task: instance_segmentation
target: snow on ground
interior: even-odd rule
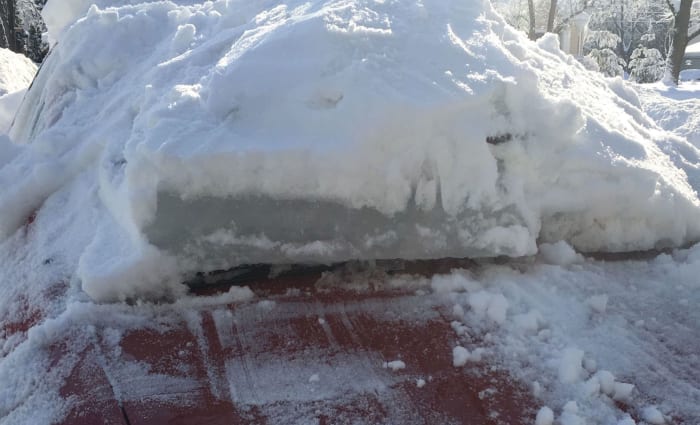
[[[635,86],[639,94],[643,110],[663,128],[685,138],[696,148],[700,147],[700,93],[700,84],[694,81],[682,81],[678,87],[668,86],[661,83]]]
[[[9,136],[24,148],[0,173],[0,236],[16,234],[31,215],[52,216],[57,194],[89,187],[95,218],[92,238],[87,242],[64,238],[67,245],[81,244],[76,273],[88,295],[100,301],[181,294],[180,280],[195,271],[223,269],[244,263],[332,262],[354,258],[428,258],[535,254],[537,242],[567,241],[581,251],[620,251],[680,245],[700,238],[699,201],[685,174],[661,148],[676,149],[679,141],[660,129],[640,111],[634,92],[618,80],[604,80],[558,50],[553,36],[534,44],[504,24],[486,1],[379,2],[367,0],[290,1],[280,5],[272,1],[156,2],[102,1],[88,9],[89,1],[50,1],[44,11],[55,46],[30,91]],[[72,222],[64,231],[69,235],[84,223]]]
[[[697,307],[700,303],[698,274],[700,247],[694,248],[646,261],[603,262],[590,260],[566,266],[531,263],[512,266],[489,266],[477,273],[455,273],[448,279],[440,277],[451,290],[442,294],[464,310],[456,319],[467,331],[462,338],[465,348],[455,347],[455,364],[466,364],[464,353],[477,348],[484,350],[483,360],[504,364],[513,375],[528,383],[542,403],[553,410],[561,424],[586,423],[615,424],[626,416],[616,406],[621,403],[629,414],[655,424],[646,415],[658,408],[660,423],[696,423],[700,418],[700,374],[696,366],[700,360],[698,340],[700,318]],[[473,302],[474,295],[484,293],[504,297],[508,305],[506,318],[502,323],[485,316]],[[576,411],[567,411],[565,406],[572,401],[576,403]],[[600,297],[607,299],[606,308],[600,308]],[[542,413],[542,423],[548,423],[546,413]]]
[[[679,168],[684,169],[692,186],[696,191],[700,191],[700,84],[693,81],[682,81],[678,87],[668,86],[661,83],[646,85],[637,85],[636,87],[643,110],[663,128],[676,134],[680,139],[671,145],[661,146],[671,157]]]
[[[389,289],[416,293],[395,305],[391,299],[378,299],[365,314],[381,315],[387,309],[403,311],[403,320],[419,323],[436,315],[436,308],[444,312],[454,331],[455,345],[441,347],[453,362],[445,367],[472,369],[486,365],[494,370],[506,370],[511,378],[532,390],[532,422],[547,424],[693,424],[700,420],[700,373],[696,366],[700,360],[699,296],[700,246],[644,261],[605,262],[587,259],[568,265],[550,264],[535,256],[505,265],[486,263],[469,270],[458,270],[428,278],[401,275],[376,279],[360,273],[337,278],[360,292]],[[281,310],[260,307],[277,302],[254,297],[249,288],[234,288],[229,292],[215,297],[184,297],[173,304],[98,304],[88,300],[74,279],[60,295],[47,298],[45,291],[31,292],[32,288],[16,288],[14,294],[41,300],[49,318],[36,325],[24,336],[14,334],[3,341],[0,362],[0,424],[26,423],[39,410],[48,423],[63,416],[72,401],[61,397],[58,390],[97,331],[118,351],[120,340],[131,329],[151,329],[162,334],[173,327],[171,321],[196,316],[199,310],[222,308],[234,302],[237,326],[264,316],[278,315],[278,321],[293,313],[280,297]],[[292,363],[282,361],[283,371],[258,365],[246,372],[267,379],[255,384],[263,399],[273,401],[292,397],[300,402],[342,394],[350,388],[366,388],[383,393],[389,389],[368,378],[367,361],[398,378],[411,373],[412,364],[393,357],[382,363],[360,356],[344,358],[341,371],[329,369],[320,374],[317,369],[332,359],[296,357]],[[146,383],[195,391],[185,372],[159,376],[142,363],[111,363],[122,374],[141,373]],[[39,260],[30,268],[16,270],[38,281],[37,287],[52,287],[48,276],[59,274],[58,261],[47,264]],[[159,387],[133,388],[119,397],[126,401],[156,395]],[[72,344],[68,355],[53,367],[51,352],[67,339]],[[19,246],[20,254],[28,255],[41,240],[29,233]],[[329,325],[312,314],[309,323],[324,328]],[[235,402],[256,404],[259,400],[239,395]],[[434,391],[425,380],[415,382],[424,391]],[[315,285],[327,291],[328,276]],[[500,397],[496,387],[484,397]],[[353,309],[354,302],[343,301],[344,308]],[[319,385],[312,393],[308,392],[309,384]],[[215,319],[227,310],[212,313]],[[213,383],[226,377],[211,377]],[[419,341],[427,335],[414,335]],[[41,373],[43,379],[31,379]]]

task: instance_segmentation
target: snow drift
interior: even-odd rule
[[[36,65],[30,60],[24,56],[13,52],[4,48],[0,48],[0,138],[6,133],[18,108],[25,91],[32,81],[37,69]]]
[[[659,148],[675,141],[641,112],[636,94],[619,80],[607,80],[588,71],[558,49],[556,37],[546,36],[536,45],[506,25],[486,1],[415,0],[258,1],[98,2],[49,0],[44,13],[54,47],[26,97],[9,136],[23,147],[17,157],[0,171],[0,236],[7,239],[33,214],[50,217],[54,208],[82,210],[67,219],[62,237],[78,255],[76,271],[86,293],[99,300],[160,296],[183,290],[177,282],[190,273],[250,263],[329,262],[357,258],[428,258],[535,254],[537,241],[566,240],[579,250],[626,251],[684,244],[700,237],[699,201],[684,172]],[[94,232],[86,246],[70,237],[73,230],[83,235],[86,225]],[[90,202],[76,205],[65,199],[86,199]],[[32,231],[42,232],[39,219]]]
[[[27,88],[33,79],[36,72],[36,66],[31,60],[24,56],[13,52],[4,48],[0,48],[0,97]]]
[[[6,134],[19,107],[27,88],[31,83],[38,67],[30,60],[24,56],[13,52],[4,48],[0,48],[0,167],[6,164],[17,154],[18,148],[12,144]]]

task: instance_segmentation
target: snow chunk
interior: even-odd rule
[[[559,367],[559,380],[564,383],[573,383],[579,381],[583,371],[582,363],[584,354],[582,350],[574,348],[566,348],[563,352]]]
[[[424,379],[420,378],[416,380],[416,385],[418,388],[422,388],[426,385],[426,381]]]
[[[173,38],[172,45],[173,50],[180,52],[186,50],[191,44],[194,40],[196,33],[196,27],[192,24],[186,24],[178,27],[178,28]]]
[[[481,361],[484,353],[484,348],[476,348],[471,352],[467,349],[461,346],[456,346],[458,347],[453,348],[453,366],[458,367],[464,366],[468,362],[477,362]]]
[[[595,311],[600,314],[605,313],[607,306],[608,300],[608,296],[604,294],[600,295],[596,295],[591,297],[587,300],[588,305]]]
[[[509,306],[507,299],[501,293],[494,294],[483,290],[470,294],[469,297],[468,302],[473,311],[479,316],[484,316],[496,323],[500,325],[505,323],[507,311]]]
[[[610,372],[606,370],[600,370],[593,375],[587,382],[587,385],[591,393],[600,392],[612,398],[617,401],[630,401],[631,394],[635,387],[633,384],[625,383],[616,381],[614,375]]]
[[[591,378],[597,380],[600,386],[601,392],[612,397],[615,393],[615,379],[614,375],[610,372],[606,370],[600,370]]]
[[[631,394],[635,387],[633,384],[620,382],[615,382],[614,387],[613,395],[613,399],[617,401],[630,401]]]
[[[586,420],[577,414],[579,409],[578,404],[574,401],[569,401],[564,405],[561,417],[560,418],[560,423],[563,425],[586,425]]]
[[[461,346],[458,346],[453,349],[453,366],[458,367],[464,366],[470,358],[469,350]]]
[[[406,365],[403,361],[399,360],[394,360],[396,361],[392,361],[383,363],[383,368],[388,368],[395,372],[399,370],[405,369]]]
[[[538,411],[536,416],[535,425],[552,425],[554,420],[554,414],[552,410],[548,407],[544,406]]]
[[[532,381],[531,387],[533,395],[538,398],[542,395],[542,386],[538,381],[534,381],[533,383]]]
[[[654,406],[648,406],[643,409],[641,413],[642,419],[650,424],[655,425],[661,425],[665,423],[665,419],[662,413]]]
[[[252,299],[256,296],[249,287],[245,286],[244,287],[232,286],[226,294],[227,298],[230,302],[244,302]]]
[[[544,243],[539,246],[539,254],[543,261],[549,264],[564,266],[584,261],[583,255],[578,254],[566,241],[560,241],[552,244]]]

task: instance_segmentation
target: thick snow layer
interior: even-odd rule
[[[27,88],[33,80],[37,67],[31,60],[24,56],[16,53],[4,48],[0,48],[0,98],[8,94]]]
[[[7,156],[6,152],[12,148],[6,148],[6,144],[3,140],[3,136],[7,133],[17,110],[18,110],[26,89],[31,83],[37,70],[37,66],[25,56],[16,53],[4,48],[0,48],[0,167],[7,161],[2,160]]]
[[[0,172],[0,237],[12,236],[35,211],[40,216],[56,214],[47,207],[58,194],[82,186],[91,194],[88,204],[68,204],[66,208],[94,208],[95,220],[90,240],[79,248],[77,275],[85,291],[94,299],[107,300],[179,294],[182,275],[248,263],[332,262],[354,258],[428,258],[535,254],[537,242],[565,241],[580,251],[623,251],[684,244],[700,237],[699,202],[684,173],[662,148],[679,142],[641,113],[636,95],[619,80],[604,80],[558,50],[555,37],[545,37],[536,45],[503,23],[487,1],[426,0],[422,1],[327,0],[275,2],[270,0],[150,2],[63,0],[50,0],[43,12],[55,45],[25,100],[9,136],[25,147]],[[485,314],[499,323],[508,306],[497,299]],[[65,228],[66,244],[74,244],[71,234],[85,223],[73,222]]]

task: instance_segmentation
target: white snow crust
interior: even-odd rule
[[[28,87],[32,81],[38,67],[29,59],[25,56],[11,51],[5,48],[0,48],[0,98],[7,94],[19,91]]]
[[[565,241],[579,251],[620,251],[679,245],[699,239],[700,225],[697,194],[666,148],[676,146],[678,139],[658,128],[641,110],[637,96],[619,80],[607,80],[588,71],[558,49],[555,37],[545,37],[536,45],[504,23],[487,1],[426,0],[418,1],[329,0],[276,2],[269,0],[155,2],[50,0],[43,12],[54,45],[19,112],[9,136],[22,147],[0,171],[0,237],[7,240],[33,215],[52,216],[60,197],[87,197],[83,204],[65,203],[56,208],[91,210],[91,237],[86,241],[73,237],[85,222],[67,221],[62,238],[78,254],[76,275],[91,298],[104,301],[179,295],[183,290],[179,282],[191,273],[232,267],[244,263],[330,262],[351,259],[533,255],[537,242]],[[487,313],[498,323],[504,310],[499,302]],[[34,231],[47,232],[39,220]]]
[[[6,136],[15,114],[19,107],[25,92],[27,88],[31,83],[37,70],[37,66],[25,56],[16,53],[4,48],[0,48],[0,167],[9,161],[9,152],[14,150],[8,143]]]

